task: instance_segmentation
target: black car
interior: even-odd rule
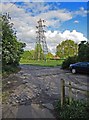
[[[89,62],[77,62],[79,63],[71,64],[70,64],[69,68],[73,74],[78,73],[76,72],[81,73],[79,72],[89,74]]]

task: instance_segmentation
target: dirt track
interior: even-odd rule
[[[7,118],[9,117],[13,118],[14,117],[19,118],[23,117],[22,114],[24,111],[25,108],[27,111],[26,105],[31,107],[28,109],[32,111],[34,108],[36,112],[37,111],[36,108],[38,109],[38,113],[36,116],[34,112],[33,111],[30,115],[30,116],[25,114],[26,112],[24,114],[24,116],[29,118],[30,117],[34,118],[34,116],[39,118],[43,116],[43,117],[44,119],[45,114],[49,115],[45,117],[50,118],[54,118],[53,112],[53,108],[52,106],[54,102],[60,98],[60,83],[61,79],[64,79],[66,82],[67,83],[72,80],[72,84],[76,86],[84,89],[88,89],[87,86],[86,87],[89,77],[85,75],[77,74],[73,75],[73,74],[69,72],[71,71],[63,70],[59,67],[44,67],[25,65],[21,65],[21,72],[20,70],[17,74],[13,74],[8,77],[9,78],[3,79],[3,86],[4,84],[6,85],[3,89],[4,92],[9,90],[10,94],[6,103],[3,103],[3,117]],[[76,95],[76,91],[73,91],[73,97],[77,99],[85,99],[86,97],[86,95],[78,93],[78,95]],[[8,115],[6,113],[8,112],[5,112],[7,108],[10,108]],[[42,116],[40,116],[40,114],[42,111],[43,108],[45,112],[41,114]],[[68,95],[68,90],[66,87],[66,95]],[[10,111],[12,111],[13,114],[9,114],[11,113]],[[49,106],[49,108],[45,108],[48,106]],[[14,105],[14,110],[13,108]],[[83,86],[82,84],[83,82]],[[50,108],[51,106],[51,110]],[[27,112],[29,112],[28,110]]]

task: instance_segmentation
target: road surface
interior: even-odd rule
[[[88,76],[79,74],[73,74],[69,72],[71,71],[66,70],[62,70],[59,65],[59,67],[45,67],[26,65],[21,65],[21,70],[17,73],[16,74],[12,74],[8,77],[4,79],[3,80],[3,92],[9,91],[10,95],[9,95],[7,100],[5,104],[5,102],[3,102],[3,107],[2,111],[3,118],[51,118],[56,119],[54,112],[54,108],[53,105],[60,97],[60,83],[61,79],[64,79],[66,82],[67,84],[70,80],[72,83],[72,84],[80,88],[87,89],[88,89],[87,86],[86,87],[89,78]],[[86,95],[84,94],[80,94],[78,90],[78,92],[77,95],[75,90],[73,90],[73,97],[77,99],[86,99]],[[66,95],[68,95],[68,88],[66,88]],[[83,85],[81,84],[84,83]]]

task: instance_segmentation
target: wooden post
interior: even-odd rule
[[[69,104],[71,104],[72,100],[72,90],[71,81],[69,81]]]
[[[65,82],[62,78],[61,80],[61,108],[64,104],[65,100]]]
[[[79,91],[75,90],[76,92],[75,96],[76,94],[76,99],[77,101],[78,92]]]

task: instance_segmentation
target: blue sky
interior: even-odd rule
[[[2,0],[4,1],[0,0],[3,2],[18,2],[16,1],[21,2],[87,2],[89,0]]]
[[[87,16],[83,16],[77,15],[79,16],[76,16],[71,20],[64,23],[62,27],[61,25],[61,29],[63,26],[64,29],[68,28],[70,30],[76,29],[78,31],[84,33],[85,36],[87,36],[87,30],[86,32],[87,24]],[[74,3],[63,3],[61,6],[61,8],[66,7],[64,8],[68,9],[72,11],[75,11],[80,10],[78,9],[84,7],[82,8],[87,9],[87,3],[80,2],[82,3],[78,2],[80,3],[77,2],[77,3],[72,4]],[[77,21],[76,20],[80,22],[77,24],[73,24],[73,21]]]
[[[16,2],[14,5],[13,2],[10,2],[6,3],[6,2],[2,4],[2,9],[3,13],[8,12],[9,12],[10,15],[12,19],[10,21],[14,23],[14,26],[17,32],[17,38],[26,43],[26,49],[29,50],[34,48],[36,41],[36,28],[37,22],[40,18],[45,20],[46,21],[45,23],[47,27],[46,28],[46,32],[45,34],[48,47],[50,52],[55,53],[57,45],[64,40],[69,39],[71,39],[78,43],[81,41],[86,40],[87,40],[87,15],[89,12],[87,9],[87,2]]]
[[[85,16],[78,14],[80,15],[75,15],[73,19],[71,19],[68,21],[63,22],[60,27],[57,28],[57,27],[48,26],[48,29],[52,30],[56,30],[63,31],[67,29],[71,31],[74,29],[75,29],[79,32],[82,32],[87,38],[87,29],[86,31],[87,27],[87,16]],[[81,8],[85,8],[83,9],[87,10],[87,3],[85,2],[73,2],[75,3],[71,2],[46,2],[45,1],[44,6],[50,6],[49,9],[48,9],[44,11],[43,11],[44,13],[50,11],[62,9],[65,9],[71,12],[73,12],[77,11]],[[19,7],[23,7],[25,11],[29,13],[30,11],[32,14],[32,16],[36,16],[42,13],[43,12],[38,10],[37,9],[34,13],[35,5],[34,6],[33,8],[27,7],[26,8],[26,4],[23,2],[19,2],[15,4],[19,6]],[[57,20],[59,19],[57,18],[55,18],[54,15],[52,19]],[[39,4],[39,2],[37,3],[32,3],[34,4]],[[74,22],[74,21],[79,21],[75,23]]]

